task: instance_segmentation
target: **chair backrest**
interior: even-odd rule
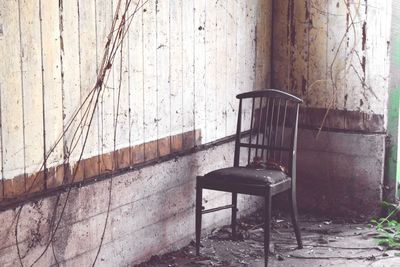
[[[255,161],[266,162],[273,162],[285,166],[288,170],[288,174],[292,176],[293,172],[295,173],[295,165],[297,142],[297,135],[299,106],[302,101],[300,98],[278,90],[272,89],[253,91],[236,95],[240,101],[239,105],[235,149],[234,166],[240,166],[240,161],[243,160],[243,149],[247,160],[247,165],[254,163]]]

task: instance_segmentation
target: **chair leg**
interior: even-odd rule
[[[270,189],[269,191],[268,189],[266,197],[265,195],[264,212],[264,250],[265,262],[265,266],[269,265],[268,264],[268,257],[269,253],[270,239],[271,211],[271,199]]]
[[[199,255],[200,251],[200,244],[201,230],[202,210],[202,189],[201,187],[197,185],[196,188],[196,209],[195,213],[196,213],[195,219],[196,223],[195,229],[196,233],[196,255]]]
[[[291,204],[291,214],[292,222],[295,233],[296,238],[299,250],[300,249],[304,248],[303,247],[302,243],[300,230],[298,224],[298,220],[297,203],[295,191],[289,190],[288,193],[289,197],[289,201]]]
[[[232,235],[232,239],[236,239],[237,221],[237,193],[232,192],[232,210],[231,221]]]

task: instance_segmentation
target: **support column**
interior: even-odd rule
[[[398,161],[399,155],[398,145],[399,143],[399,115],[400,93],[400,3],[397,1],[393,1],[392,7],[391,38],[391,46],[389,84],[389,92],[387,124],[387,132],[388,134],[386,148],[386,160],[385,181],[384,200],[394,203],[399,196],[399,186],[400,162]]]

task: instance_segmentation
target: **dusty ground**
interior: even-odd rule
[[[378,246],[375,237],[377,232],[369,225],[365,223],[347,222],[343,219],[332,221],[304,216],[300,218],[304,248],[299,250],[296,246],[296,242],[290,222],[285,216],[276,216],[273,221],[272,240],[268,266],[293,266],[297,267],[332,266],[393,266],[400,267],[400,257],[395,256],[400,251],[386,250]],[[259,213],[241,220],[239,224],[240,232],[238,240],[234,241],[230,240],[230,228],[227,226],[213,230],[209,235],[202,239],[201,257],[195,257],[194,242],[180,250],[161,256],[153,256],[148,262],[140,264],[139,267],[153,267],[210,266],[264,266],[263,243],[263,234],[262,221]]]

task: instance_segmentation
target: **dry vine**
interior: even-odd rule
[[[64,202],[57,218],[58,209],[62,193],[58,194],[52,213],[49,230],[49,239],[43,251],[33,262],[30,266],[35,265],[43,256],[47,251],[51,245],[54,258],[58,266],[58,261],[54,251],[54,246],[53,241],[62,220],[78,170],[80,166],[84,151],[95,112],[102,92],[104,92],[104,87],[109,77],[111,68],[114,63],[115,56],[118,51],[122,52],[123,42],[129,29],[135,14],[146,4],[148,0],[140,0],[134,5],[131,0],[126,0],[122,5],[122,0],[118,0],[110,31],[107,38],[107,41],[95,84],[73,115],[62,133],[47,153],[38,173],[30,186],[27,190],[28,193],[32,191],[40,172],[45,168],[47,160],[61,142],[66,134],[71,130],[73,123],[82,112],[82,115],[76,127],[73,131],[72,138],[68,146],[69,149],[63,163],[68,165],[70,155],[76,148],[79,143],[81,138],[83,138],[83,145],[76,163],[77,165],[73,171],[72,178],[69,182]],[[355,55],[358,59],[358,63],[362,64],[361,60],[356,50],[357,45],[356,30],[356,23],[350,9],[350,5],[348,0],[342,0],[347,7],[350,18],[350,22],[347,26],[346,33],[342,38],[335,52],[334,57],[329,66],[330,72],[329,80],[318,80],[309,85],[307,91],[311,91],[317,83],[324,82],[332,84],[333,93],[332,100],[329,104],[318,131],[318,136],[324,125],[330,110],[333,108],[338,90],[337,85],[337,77],[334,77],[333,69],[336,63],[337,58],[341,48],[345,42],[348,31],[353,30],[354,34],[354,43],[350,55],[350,63]],[[98,248],[92,266],[95,265],[102,247],[108,222],[111,205],[112,180],[112,176],[109,181],[109,185],[107,211],[104,225]],[[24,205],[22,204],[18,209],[11,225],[15,224],[14,231],[17,251],[19,259],[20,265],[24,267],[19,245],[18,232],[18,227],[20,218]],[[118,116],[119,103],[121,86],[121,77],[118,87],[118,93],[117,106],[114,129],[114,149],[115,151]],[[358,76],[364,88],[370,88],[359,74]],[[355,66],[349,64],[348,68],[343,69],[342,71],[348,71]],[[128,13],[132,5],[134,9],[130,16]],[[358,16],[359,8],[355,8]],[[65,175],[63,183],[67,181]],[[122,64],[122,55],[119,64]]]
[[[58,194],[51,217],[49,231],[49,239],[43,251],[33,262],[30,266],[34,265],[43,257],[51,244],[53,256],[57,265],[60,265],[55,254],[53,241],[65,211],[76,176],[80,166],[95,112],[98,106],[100,95],[104,91],[104,87],[107,83],[114,60],[117,52],[120,51],[121,55],[119,64],[122,66],[122,48],[124,40],[134,17],[141,8],[146,4],[148,0],[140,0],[136,3],[132,5],[132,0],[126,0],[122,6],[122,0],[118,0],[112,22],[111,28],[107,37],[107,41],[105,45],[105,49],[95,83],[93,87],[78,108],[73,114],[70,121],[52,147],[47,153],[38,173],[34,178],[32,183],[26,192],[30,193],[39,176],[40,171],[44,169],[47,161],[50,156],[63,139],[72,126],[73,122],[77,119],[79,114],[83,113],[76,128],[71,130],[73,131],[72,138],[68,147],[70,148],[64,157],[64,165],[69,163],[69,158],[71,154],[76,148],[81,138],[83,137],[83,144],[75,167],[72,174],[72,178],[68,185],[66,196],[57,220],[56,221],[57,212],[62,193]],[[95,265],[102,247],[108,222],[111,204],[112,180],[112,176],[110,180],[107,209],[105,221],[99,245],[92,266]],[[18,232],[18,228],[20,217],[25,204],[21,204],[13,220],[11,226],[15,221],[14,233],[18,257],[21,266],[24,266],[19,245]],[[114,151],[116,148],[116,139],[120,97],[122,68],[120,68],[120,81],[118,87],[118,95],[114,128]],[[133,7],[132,15],[127,13],[131,10],[131,5]],[[66,181],[66,176],[64,172],[63,185]],[[60,9],[62,12],[62,5]],[[87,128],[85,133],[85,127]]]
[[[358,42],[356,24],[359,24],[355,19],[356,17],[360,17],[360,10],[361,4],[359,1],[357,5],[357,3],[353,2],[355,15],[354,16],[350,6],[350,0],[341,0],[346,7],[349,20],[346,29],[345,34],[342,36],[338,45],[334,52],[334,56],[328,67],[329,78],[317,80],[311,83],[307,88],[307,93],[311,92],[315,87],[319,83],[323,83],[332,85],[332,96],[329,102],[324,115],[317,132],[316,137],[317,139],[324,126],[329,113],[334,107],[337,96],[338,88],[338,80],[339,73],[343,73],[348,72],[353,69],[363,88],[369,90],[376,98],[376,95],[366,81],[357,71],[353,63],[353,58],[356,57],[358,62],[355,62],[361,66],[363,65],[362,60],[359,55],[357,50]],[[336,75],[334,74],[334,70],[339,53],[342,47],[348,40],[348,34],[350,30],[353,32],[353,37],[354,41],[347,57],[349,63],[347,67],[345,66],[344,68],[337,71]],[[320,13],[326,15],[326,16],[333,15],[328,12],[324,12],[312,5],[312,0],[310,1],[312,8],[316,10]]]

